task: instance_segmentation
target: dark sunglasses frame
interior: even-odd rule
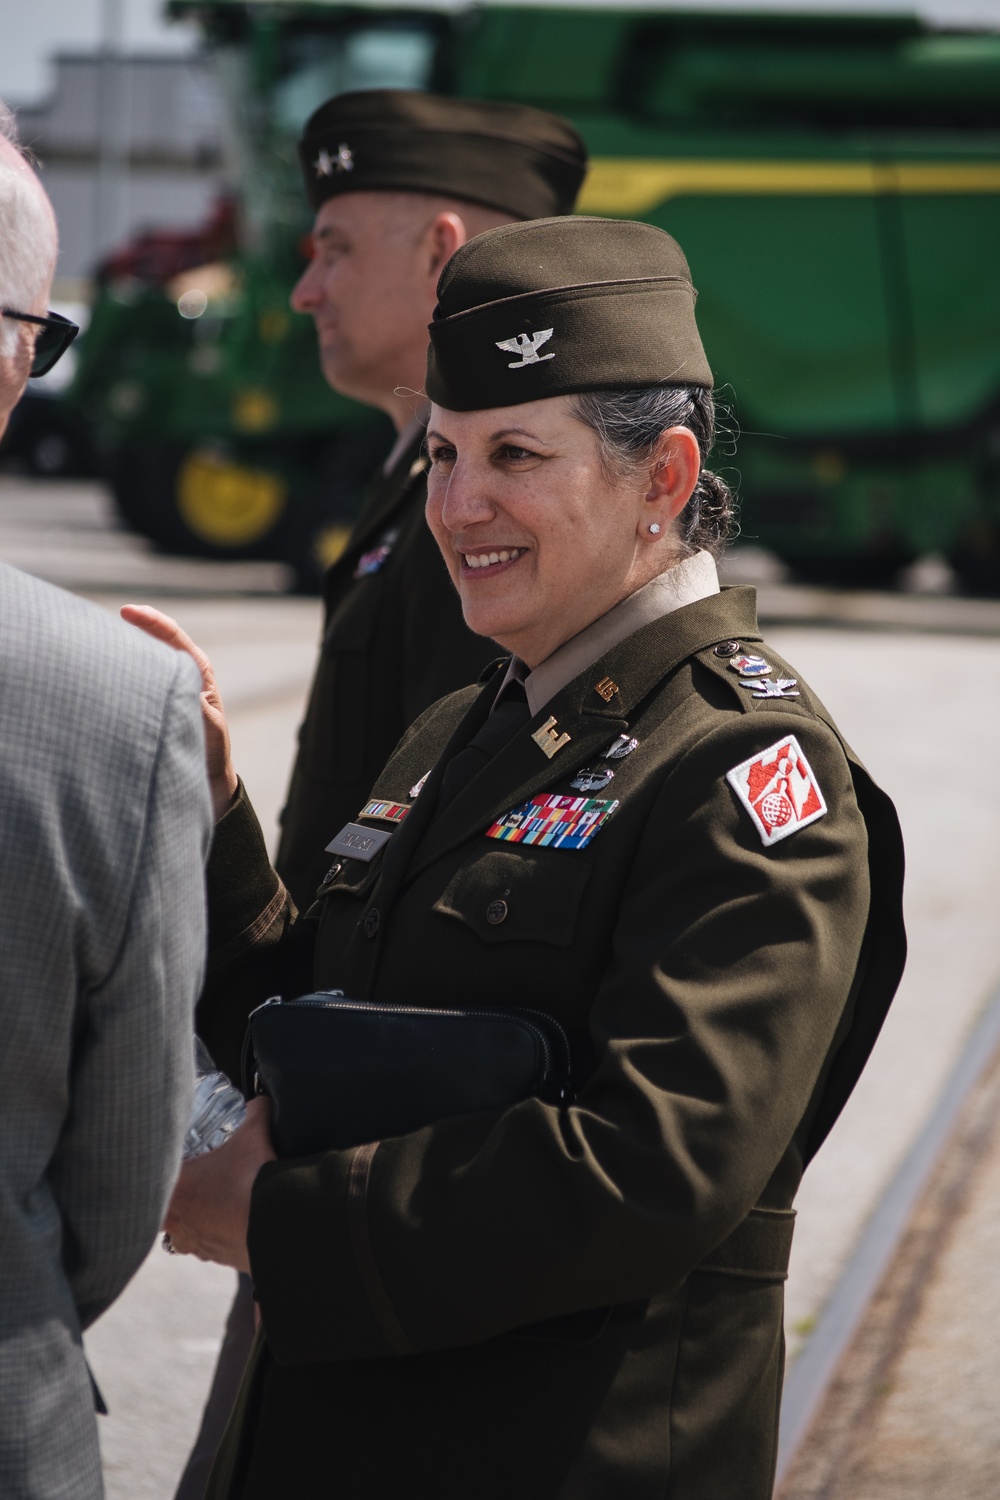
[[[3,307],[0,311],[6,317],[41,326],[43,330],[36,340],[30,377],[39,377],[49,373],[80,331],[79,326],[61,315],[50,311],[47,316],[31,315]]]

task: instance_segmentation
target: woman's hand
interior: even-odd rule
[[[120,611],[122,618],[174,649],[187,652],[197,665],[202,678],[201,702],[206,741],[206,761],[215,821],[219,820],[228,809],[237,790],[238,780],[232,763],[230,737],[222,701],[210,659],[171,617],[150,606],[126,605]]]
[[[249,1272],[247,1238],[251,1193],[256,1176],[264,1163],[276,1159],[269,1134],[270,1102],[258,1097],[248,1102],[245,1122],[222,1147],[183,1164],[163,1225],[173,1251]]]

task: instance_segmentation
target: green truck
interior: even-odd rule
[[[288,293],[308,254],[308,228],[293,144],[304,119],[321,100],[349,87],[404,86],[531,103],[565,114],[586,139],[593,161],[579,207],[582,212],[644,219],[670,230],[685,247],[699,291],[698,318],[731,419],[716,462],[740,483],[743,540],[773,549],[804,577],[882,584],[918,554],[944,552],[971,589],[1000,589],[1000,35],[936,31],[900,14],[885,17],[693,12],[655,6],[330,4],[315,0],[170,0],[171,15],[197,18],[229,104],[238,205],[236,234],[226,253],[157,285],[108,275],[96,302],[71,399],[95,431],[123,516],[168,548],[205,554],[288,558],[308,588],[343,543],[363,480],[390,439],[383,420],[329,392],[319,374],[311,322],[288,311]]]

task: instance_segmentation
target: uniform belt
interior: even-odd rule
[[[698,1265],[696,1271],[745,1277],[770,1281],[786,1279],[793,1234],[795,1214],[793,1210],[778,1210],[754,1208],[739,1226]]]

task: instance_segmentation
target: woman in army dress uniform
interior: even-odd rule
[[[730,522],[726,487],[701,467],[713,440],[711,374],[696,330],[688,265],[668,234],[638,223],[579,219],[509,225],[469,241],[444,270],[431,334],[428,517],[472,625],[507,652],[481,684],[438,702],[408,730],[357,819],[390,835],[372,860],[338,856],[305,919],[294,918],[217,732],[212,741],[219,820],[210,873],[212,975],[198,1027],[220,1063],[235,1072],[247,1012],[269,994],[338,987],[354,998],[442,1007],[531,1005],[563,1023],[574,1055],[575,1097],[561,1107],[532,1098],[503,1111],[448,1119],[409,1135],[300,1161],[275,1161],[262,1100],[229,1145],[185,1168],[167,1223],[177,1249],[251,1269],[263,1326],[209,1491],[215,1497],[422,1497],[455,1500],[763,1500],[772,1490],[782,1372],[782,1300],[797,1183],[862,1068],[902,970],[901,850],[896,817],[801,677],[760,639],[752,589],[719,590],[713,558]],[[402,822],[381,818],[387,803],[408,809]]]

